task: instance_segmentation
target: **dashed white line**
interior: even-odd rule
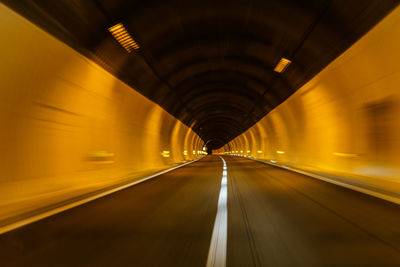
[[[228,222],[227,213],[227,197],[228,193],[227,184],[227,169],[225,160],[221,157],[223,164],[223,170],[222,174],[221,185],[218,202],[218,207],[212,235],[207,261],[207,267],[225,267],[226,265],[227,236],[227,226]]]

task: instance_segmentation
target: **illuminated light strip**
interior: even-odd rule
[[[174,170],[195,162],[199,160],[204,157],[200,157],[196,159],[182,164],[160,172],[156,173],[152,175],[130,183],[122,186],[117,187],[84,199],[44,212],[21,220],[13,223],[7,224],[9,225],[0,226],[0,235],[32,223],[62,212],[84,204],[97,199],[127,188],[159,176],[165,174]]]
[[[227,207],[228,192],[227,183],[227,169],[225,160],[220,156],[223,162],[223,168],[220,193],[218,200],[218,207],[212,235],[206,266],[209,267],[225,267],[226,265],[227,236],[228,214]]]
[[[125,28],[122,23],[118,23],[108,29],[109,31],[118,42],[129,52],[133,49],[137,50],[137,49],[141,48],[139,46],[133,39],[130,35]]]
[[[348,153],[336,152],[332,154],[336,156],[349,157],[357,157],[361,155],[354,153]]]
[[[281,73],[285,71],[287,67],[291,64],[291,61],[290,60],[285,58],[281,58],[280,60],[274,69],[275,72]]]
[[[165,150],[160,154],[164,157],[170,157],[170,151],[167,151]]]
[[[285,154],[285,151],[276,151],[277,154]]]

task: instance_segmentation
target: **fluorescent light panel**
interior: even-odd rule
[[[285,71],[288,66],[289,66],[291,62],[290,60],[285,58],[281,58],[277,65],[276,66],[274,70],[275,71],[279,73],[281,73]]]
[[[136,50],[140,48],[138,44],[134,41],[122,23],[118,23],[108,29],[109,31],[118,42],[129,52],[131,52],[133,48],[134,49]]]

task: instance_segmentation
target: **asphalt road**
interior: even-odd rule
[[[400,207],[395,204],[309,177],[261,163],[240,158],[227,157],[228,173],[228,204],[229,208],[227,266],[394,266],[400,266]]]
[[[215,220],[222,173],[222,160],[217,156],[209,156],[197,162],[124,190],[7,233],[0,236],[0,266],[205,266]],[[400,206],[347,189],[272,166],[246,159],[224,156],[227,164],[228,176],[228,228],[226,261],[228,266],[400,266]]]

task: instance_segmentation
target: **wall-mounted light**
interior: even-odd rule
[[[130,35],[122,23],[118,23],[108,29],[109,31],[118,42],[129,52],[133,49],[137,50],[138,48],[139,50],[139,46],[135,41]]]
[[[163,150],[165,151],[162,151],[161,155],[164,157],[170,157],[170,151]]]
[[[274,71],[280,73],[284,72],[289,65],[290,65],[291,61],[291,60],[285,58],[281,58],[280,60],[274,69]]]
[[[277,154],[285,154],[285,151],[276,151]]]

